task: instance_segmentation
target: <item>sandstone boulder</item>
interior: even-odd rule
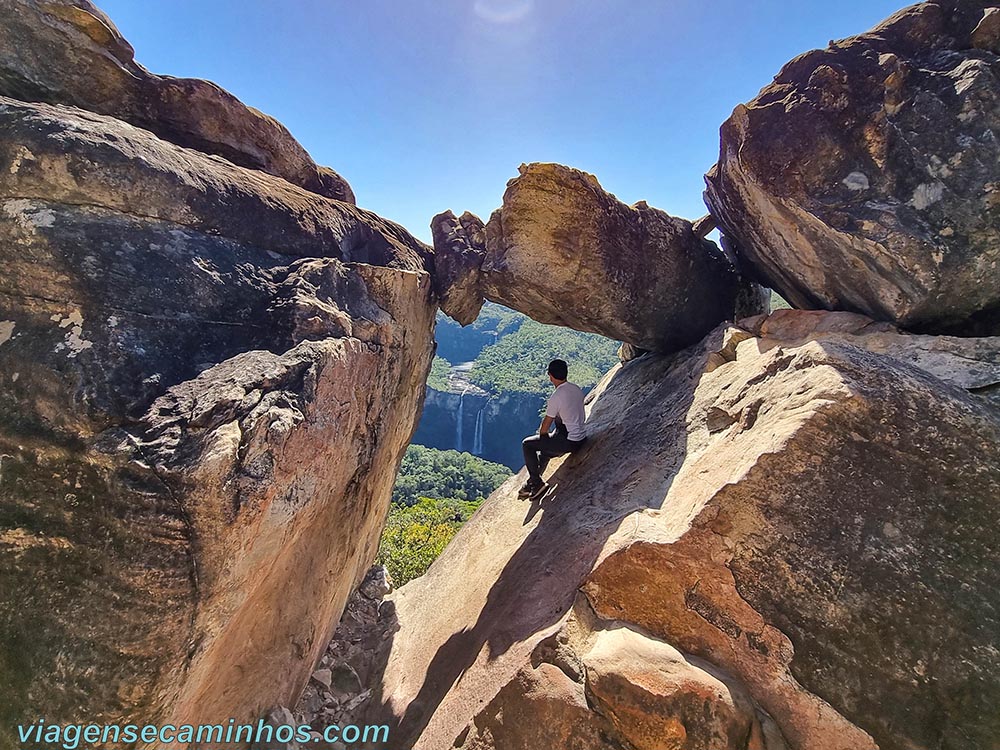
[[[688,748],[702,750],[733,747],[787,749],[774,721],[759,710],[738,684],[702,660],[682,654],[665,642],[624,624],[600,620],[580,596],[563,628],[539,644],[530,660],[477,717],[473,725],[460,736],[456,745],[467,750],[494,748],[525,750],[538,747],[615,748],[622,750],[658,750],[662,748]]]
[[[172,144],[118,120],[68,107],[1,100],[0,110],[0,432],[0,746],[13,746],[15,724],[44,718],[50,722],[214,723],[229,718],[255,720],[271,705],[291,705],[311,674],[345,602],[373,560],[399,461],[415,426],[430,365],[435,306],[419,243],[398,227],[352,205],[324,198],[270,175]]]
[[[561,165],[534,163],[520,167],[520,176],[509,182],[501,207],[486,224],[484,241],[481,221],[467,213],[459,221],[449,212],[435,217],[435,267],[447,270],[440,278],[442,298],[460,300],[442,307],[463,323],[473,320],[482,296],[519,311],[540,322],[597,333],[652,351],[674,351],[696,342],[721,321],[762,312],[759,295],[742,294],[739,276],[714,243],[697,237],[690,221],[674,217],[641,202],[629,207],[602,189],[594,176]]]
[[[354,196],[348,183],[330,168],[317,166],[305,150],[278,121],[240,102],[236,97],[209,81],[153,75],[134,60],[134,51],[107,16],[88,0],[12,0],[0,4],[0,95],[30,101],[72,105],[120,119],[149,130],[164,139],[189,148],[224,157],[235,164],[275,174],[307,190],[354,204]]]
[[[944,381],[958,386],[981,398],[996,402],[1000,399],[1000,350],[997,337],[977,338],[924,335],[903,335],[890,324],[875,322],[865,316],[849,313],[832,313],[780,310],[768,316],[743,322],[747,329],[762,337],[762,348],[798,344],[819,336],[825,341],[837,341],[847,344],[860,344],[868,351],[889,356],[901,362],[917,366]]]
[[[181,147],[120,120],[71,107],[26,103],[0,96],[0,155],[7,165],[0,177],[0,187],[5,195],[85,206],[103,206],[126,214],[170,222],[203,233],[228,237],[272,253],[298,257],[335,257],[342,260],[423,271],[430,250],[397,225],[361,208],[317,195],[262,172],[234,166],[228,162]]]
[[[481,268],[485,253],[485,227],[481,219],[467,211],[458,218],[449,210],[432,218],[431,226],[434,249],[434,285],[442,311],[464,326],[473,322],[478,316],[484,302],[481,280]]]
[[[723,232],[737,241],[743,267],[798,308],[856,311],[918,331],[967,335],[1000,334],[1000,288],[994,281],[1000,257],[1000,96],[1000,31],[995,4],[986,0],[931,0],[905,9],[871,31],[795,58],[751,102],[738,106],[722,128],[720,159],[708,176],[706,199]]]
[[[394,722],[394,741],[413,748],[646,747],[834,750],[995,749],[1000,723],[993,708],[1000,697],[999,617],[994,599],[1000,583],[1000,550],[994,540],[1000,513],[1000,413],[979,391],[997,380],[1000,339],[940,339],[907,335],[858,315],[786,311],[736,327],[720,327],[699,346],[671,356],[651,354],[614,369],[596,388],[588,407],[589,446],[548,468],[554,494],[538,506],[515,497],[523,476],[512,478],[481,507],[425,575],[389,595],[398,623],[369,717]]]

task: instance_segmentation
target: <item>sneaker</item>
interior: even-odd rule
[[[543,481],[541,481],[537,486],[533,492],[529,495],[529,499],[533,501],[538,499],[545,495],[550,488],[549,484]]]
[[[543,484],[542,482],[536,482],[529,478],[529,479],[520,489],[518,493],[518,497],[527,497],[535,493]]]

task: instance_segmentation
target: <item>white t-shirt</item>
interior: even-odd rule
[[[546,416],[552,418],[559,418],[568,430],[567,439],[575,441],[583,440],[586,436],[585,425],[584,393],[579,386],[570,382],[564,382],[558,386],[548,400],[546,411]]]

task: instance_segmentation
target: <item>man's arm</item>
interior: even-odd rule
[[[550,434],[549,433],[552,425],[554,421],[554,418],[547,415],[543,418],[540,427],[539,434],[544,435]]]

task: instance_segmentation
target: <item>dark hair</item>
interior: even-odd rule
[[[568,367],[566,362],[559,359],[555,359],[549,363],[547,371],[551,376],[558,380],[566,380],[568,375]]]

